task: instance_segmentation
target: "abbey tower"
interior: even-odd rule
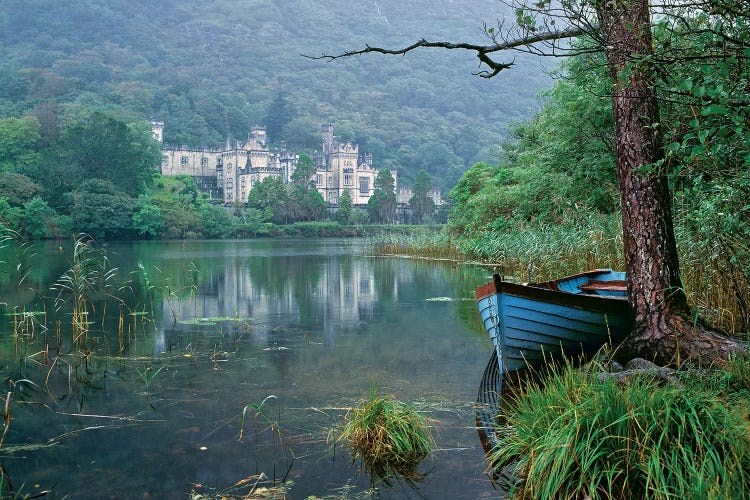
[[[218,149],[162,145],[162,156],[161,173],[168,176],[187,175],[193,177],[200,188],[214,198],[230,204],[236,201],[245,202],[250,191],[254,185],[269,176],[279,176],[288,184],[299,160],[299,155],[284,148],[269,148],[267,143],[266,128],[262,126],[253,126],[246,142],[234,142],[228,139],[224,147]],[[373,166],[371,153],[360,156],[358,145],[345,142],[338,142],[334,134],[333,123],[322,124],[322,154],[315,156],[316,171],[315,180],[317,189],[329,204],[335,206],[345,190],[349,191],[354,205],[365,206],[374,191],[374,182],[378,172]],[[164,123],[152,121],[154,138],[162,143]],[[391,172],[395,180],[397,173]]]

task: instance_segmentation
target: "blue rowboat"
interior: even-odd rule
[[[525,368],[538,368],[547,363],[564,358],[580,359],[592,355],[607,343],[618,343],[631,331],[632,321],[627,298],[626,274],[606,269],[591,271],[555,280],[529,284],[518,284],[505,281],[498,275],[494,275],[492,281],[476,290],[477,304],[485,327],[493,343],[495,350],[487,366],[479,392],[478,425],[492,426],[499,409],[503,376]]]

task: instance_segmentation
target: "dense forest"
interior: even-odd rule
[[[156,5],[138,0],[7,1],[0,10],[0,117],[37,116],[42,126],[42,135],[84,110],[104,112],[127,122],[152,119],[165,121],[165,143],[215,146],[223,144],[228,136],[243,140],[253,124],[266,124],[271,143],[284,143],[303,152],[319,148],[321,122],[333,122],[341,139],[356,141],[363,151],[372,152],[377,167],[397,171],[401,180],[411,184],[420,168],[430,173],[435,187],[446,190],[476,161],[492,161],[510,123],[526,118],[538,108],[537,92],[551,83],[542,63],[517,55],[517,70],[493,81],[474,77],[478,61],[436,50],[408,58],[355,58],[328,63],[302,57],[364,46],[368,43],[399,45],[419,36],[485,41],[482,26],[504,16],[503,6],[494,0],[453,0],[406,2],[379,0],[360,2],[305,0],[261,0],[189,2],[166,0]],[[543,63],[553,69],[554,60]]]

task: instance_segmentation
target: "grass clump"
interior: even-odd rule
[[[376,391],[371,391],[369,398],[346,415],[346,423],[338,440],[349,444],[354,451],[353,460],[361,459],[367,470],[375,477],[385,480],[391,476],[400,477],[411,483],[421,477],[417,471],[419,463],[431,453],[434,443],[430,429],[431,421],[407,404],[398,401],[391,396],[378,396]]]
[[[556,372],[542,384],[530,383],[526,396],[512,402],[506,412],[508,426],[501,429],[498,444],[488,458],[496,472],[513,462],[516,480],[512,492],[515,498],[566,498],[665,499],[742,498],[750,491],[750,427],[745,409],[747,402],[733,396],[727,397],[713,388],[698,389],[695,384],[667,385],[648,376],[635,377],[626,383],[601,378],[591,369],[580,373],[569,367]]]

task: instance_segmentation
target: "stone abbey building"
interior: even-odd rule
[[[298,163],[299,155],[284,148],[269,148],[266,135],[266,128],[261,126],[253,127],[246,142],[228,140],[223,148],[213,149],[184,146],[172,146],[163,144],[163,122],[153,122],[153,134],[155,139],[162,143],[162,155],[161,174],[169,176],[188,175],[194,178],[200,189],[210,194],[212,198],[231,204],[236,201],[245,202],[252,187],[268,176],[279,176],[288,184]],[[334,134],[334,127],[331,123],[322,125],[322,151],[312,157],[316,167],[315,182],[318,190],[329,205],[336,206],[343,191],[349,191],[354,205],[365,206],[374,191],[374,182],[378,172],[373,166],[371,153],[360,155],[358,145],[338,142]],[[397,172],[391,172],[395,180]]]

